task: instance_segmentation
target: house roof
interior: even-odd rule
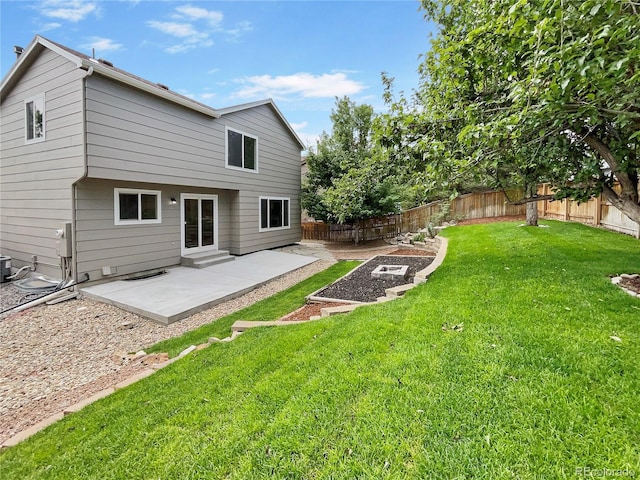
[[[219,115],[213,108],[172,91],[158,84],[149,81],[96,59],[37,35],[23,52],[2,81],[0,88],[0,100],[4,98],[18,81],[40,52],[45,48],[53,51],[73,63],[79,68],[108,77],[126,84],[138,89],[181,105],[217,119]]]
[[[272,99],[263,100],[247,103],[229,107],[217,109],[218,114],[222,116],[253,108],[260,106],[266,105],[270,106],[282,122],[288,129],[303,151],[306,147],[302,141],[287,121]]]
[[[302,149],[306,148],[298,136],[277,107],[272,99],[263,100],[220,109],[216,109],[175,92],[160,84],[151,82],[105,62],[69,48],[40,36],[36,35],[30,44],[24,50],[2,81],[0,85],[0,101],[6,97],[38,55],[46,48],[62,56],[90,74],[99,74],[196,111],[214,118],[252,108],[264,105],[270,106]]]

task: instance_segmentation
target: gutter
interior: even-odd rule
[[[77,221],[76,213],[77,201],[77,184],[88,177],[88,148],[87,129],[86,106],[86,79],[94,73],[94,69],[92,65],[87,69],[87,73],[82,78],[82,124],[83,158],[83,173],[81,177],[77,179],[72,183],[71,208],[72,217],[71,221],[72,237],[72,276],[74,280],[74,290],[78,292],[78,272],[77,249],[77,231],[76,227]]]

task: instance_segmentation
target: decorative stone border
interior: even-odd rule
[[[640,297],[640,295],[634,291],[624,287],[619,283],[624,279],[633,279],[640,278],[640,274],[622,274],[611,278],[611,282],[616,285],[622,290],[628,294],[634,297]]]

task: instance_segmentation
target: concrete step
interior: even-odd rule
[[[227,262],[235,260],[235,257],[231,256],[227,250],[218,250],[216,251],[198,253],[186,255],[181,257],[181,265],[186,267],[197,268],[204,268],[213,265]]]

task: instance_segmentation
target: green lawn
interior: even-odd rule
[[[456,227],[444,231],[450,239],[448,257],[427,283],[409,292],[404,299],[356,310],[352,314],[297,326],[253,329],[229,344],[218,344],[194,353],[150,377],[63,420],[21,444],[0,453],[1,478],[184,479],[341,478],[442,478],[531,479],[580,478],[575,469],[587,467],[598,473],[625,471],[640,476],[640,299],[628,296],[610,283],[608,274],[640,271],[640,242],[632,238],[574,224],[546,222],[551,228],[519,228],[513,223]],[[464,323],[462,331],[441,328]]]

